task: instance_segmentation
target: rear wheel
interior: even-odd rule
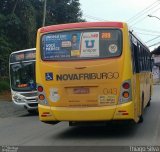
[[[47,124],[55,125],[56,124],[60,122],[58,121],[41,121]]]
[[[32,110],[28,109],[28,111],[27,109],[28,113],[33,114],[38,114],[38,110],[36,109]]]
[[[139,118],[139,119],[138,123],[142,123],[143,121],[143,116],[142,114]]]
[[[138,123],[142,123],[143,121],[143,113],[144,101],[144,94],[142,94],[142,98],[141,111],[141,116],[140,114]]]
[[[149,107],[151,103],[151,86],[150,88],[150,96],[149,100],[147,104],[147,107]]]
[[[151,100],[149,100],[147,104],[147,107],[149,107],[151,103]]]

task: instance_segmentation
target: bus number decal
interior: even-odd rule
[[[111,37],[111,33],[107,32],[103,33],[102,32],[101,38],[104,39],[110,39]]]
[[[106,96],[108,94],[112,94],[116,95],[117,93],[117,89],[115,88],[104,88],[103,92]]]

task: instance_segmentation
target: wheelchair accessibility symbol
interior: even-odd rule
[[[51,73],[45,73],[45,77],[46,81],[54,80],[53,79],[53,73],[49,72]]]

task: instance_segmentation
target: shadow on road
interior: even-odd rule
[[[25,117],[38,116],[38,112],[31,113],[27,112],[25,114],[18,116],[21,117]]]
[[[136,131],[138,127],[135,123],[133,126],[133,124],[131,125],[115,123],[114,124],[110,123],[105,126],[96,126],[74,127],[70,127],[66,130],[65,131],[58,134],[56,138],[67,139],[65,138],[72,139],[83,138],[87,139],[92,138],[105,138],[107,137],[114,138],[114,137],[119,138],[117,137],[122,138],[122,137],[125,138],[127,136],[133,136]]]
[[[53,138],[64,139],[80,139],[82,138],[87,139],[94,138],[92,139],[103,138],[107,138],[105,137],[114,138],[119,138],[134,137],[136,133],[140,131],[141,129],[143,132],[143,128],[145,130],[150,130],[148,131],[150,132],[145,135],[152,133],[147,124],[150,123],[152,123],[152,120],[154,120],[153,115],[152,117],[151,113],[154,109],[156,107],[156,103],[151,103],[151,106],[146,108],[143,115],[144,117],[144,122],[139,124],[122,122],[107,123],[106,126],[92,126],[74,127],[69,127],[64,130],[56,135],[56,137],[55,138],[55,134]]]

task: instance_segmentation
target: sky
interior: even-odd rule
[[[160,44],[160,0],[79,0],[79,1],[81,5],[81,9],[83,14],[83,18],[90,22],[105,21],[120,21],[127,22],[130,28],[133,29],[136,34],[150,49],[151,51],[159,46]],[[158,17],[159,19],[158,19],[154,17],[148,17],[148,15],[150,15]],[[149,47],[152,45],[154,45],[155,46]],[[158,43],[155,45],[154,44]]]

